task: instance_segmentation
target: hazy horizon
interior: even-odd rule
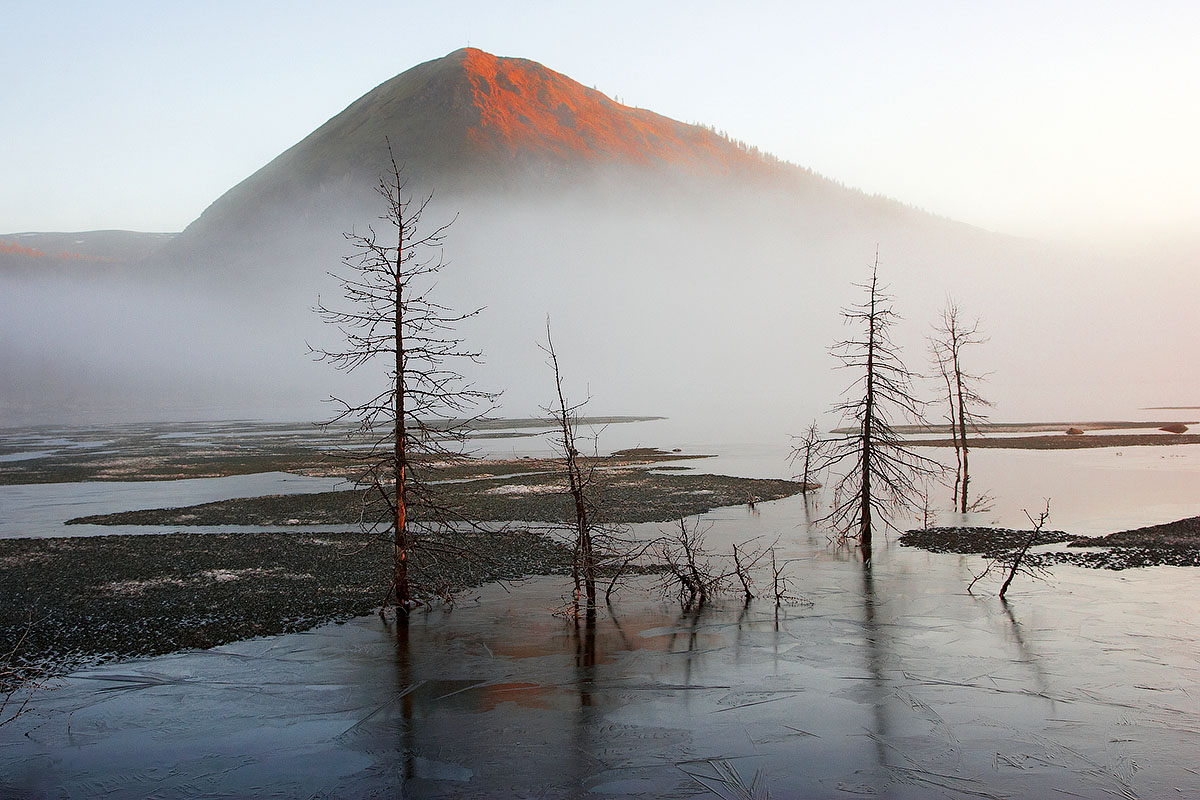
[[[1014,3],[1001,8],[956,7],[938,3],[853,6],[761,3],[737,17],[699,6],[682,15],[667,7],[555,8],[523,13],[474,2],[445,9],[366,2],[338,15],[317,4],[242,6],[224,1],[190,9],[133,2],[101,8],[72,3],[10,9],[12,30],[55,30],[54,37],[16,37],[0,56],[9,66],[11,100],[0,113],[10,143],[0,157],[11,190],[0,197],[0,226],[4,232],[111,229],[180,231],[217,197],[379,83],[419,63],[471,44],[498,55],[533,59],[625,102],[685,121],[707,124],[843,184],[990,230],[1119,255],[1197,249],[1200,167],[1192,152],[1200,121],[1192,95],[1200,60],[1188,37],[1200,12],[1193,4]],[[359,34],[364,17],[378,30],[397,25],[409,33],[402,50],[362,45]]]
[[[536,21],[477,3],[458,10],[405,9],[413,46],[396,54],[356,41],[357,19],[301,3],[281,14],[219,2],[198,10],[128,3],[103,11],[80,4],[53,22],[59,35],[35,48],[19,39],[0,58],[21,63],[16,95],[2,112],[13,143],[0,157],[11,188],[0,196],[0,226],[6,230],[183,229],[211,203],[379,83],[417,64],[470,44],[496,54],[531,59],[631,105],[712,127],[847,186],[889,197],[970,229],[893,208],[852,220],[744,189],[693,204],[666,194],[640,208],[611,197],[598,209],[586,185],[563,197],[462,196],[437,211],[460,218],[448,238],[443,300],[458,309],[488,307],[462,334],[485,351],[485,365],[473,373],[485,389],[505,390],[503,414],[528,417],[546,401],[546,372],[536,345],[551,314],[574,396],[593,394],[593,413],[663,414],[701,428],[715,419],[762,436],[801,428],[836,402],[843,381],[826,349],[843,334],[837,310],[853,302],[875,252],[904,322],[896,332],[914,371],[925,369],[925,335],[948,294],[992,336],[977,352],[997,420],[1121,417],[1129,409],[1200,402],[1200,380],[1185,369],[1200,356],[1190,328],[1197,283],[1200,162],[1192,153],[1200,118],[1190,90],[1200,61],[1184,34],[1192,6],[1016,4],[1000,9],[967,9],[927,2],[904,8],[760,5],[758,14],[730,20],[702,8],[682,17],[660,8],[639,11],[642,25],[620,25],[632,8],[548,10]],[[266,263],[256,276],[240,265],[215,264],[212,273],[73,284],[45,276],[0,275],[6,314],[0,326],[0,365],[10,380],[0,407],[0,426],[69,414],[98,417],[320,419],[322,397],[366,391],[370,378],[345,379],[310,361],[304,343],[328,337],[309,308],[337,288],[325,275],[341,254],[340,228],[293,264]],[[19,10],[20,27],[46,27],[55,11]],[[383,26],[402,11],[369,2],[359,9]],[[11,116],[47,97],[57,99],[43,114]]]
[[[1146,406],[1192,404],[1200,395],[1200,381],[1180,366],[1200,357],[1189,331],[1190,296],[1173,279],[1151,280],[1135,266],[1094,274],[1096,261],[952,226],[927,218],[855,222],[855,229],[833,231],[752,191],[666,207],[645,192],[641,204],[597,210],[591,191],[579,186],[561,196],[443,198],[430,207],[430,223],[458,216],[445,239],[448,267],[438,279],[438,300],[458,310],[485,309],[458,331],[485,359],[469,373],[484,389],[504,392],[500,415],[532,416],[551,399],[551,375],[538,346],[550,315],[570,396],[593,396],[588,413],[666,415],[684,429],[760,441],[802,430],[812,418],[825,416],[851,377],[837,371],[827,348],[846,335],[839,309],[861,300],[861,284],[879,248],[880,274],[903,318],[894,333],[912,370],[928,373],[925,339],[948,294],[968,317],[978,317],[990,341],[969,353],[971,371],[990,375],[982,393],[996,403],[991,416],[1002,421],[1070,421],[1123,418]],[[345,242],[330,234],[322,251],[296,261],[290,254],[256,276],[229,265],[193,275],[65,286],[53,277],[0,276],[7,304],[0,364],[11,378],[1,425],[77,417],[86,420],[257,418],[318,421],[330,413],[320,402],[332,394],[350,399],[368,396],[384,377],[376,371],[347,376],[312,361],[306,345],[337,347],[339,337],[310,311],[317,298],[335,300],[339,285],[325,273],[335,266]],[[925,398],[936,402],[941,391],[930,381],[918,387]]]

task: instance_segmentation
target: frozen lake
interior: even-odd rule
[[[27,797],[259,796],[314,797],[564,797],[705,796],[718,770],[749,784],[757,773],[774,797],[1002,798],[1097,797],[1151,798],[1200,795],[1195,755],[1200,744],[1200,588],[1193,570],[1167,567],[1111,572],[1060,566],[1045,583],[1018,578],[1003,605],[991,583],[965,593],[979,557],[930,554],[879,542],[870,569],[830,545],[800,497],[748,509],[738,506],[707,514],[713,550],[753,537],[778,541],[802,603],[779,611],[763,600],[744,607],[734,598],[688,614],[643,589],[630,589],[589,628],[554,617],[568,579],[549,578],[475,591],[453,612],[419,612],[405,637],[375,616],[288,635],[95,669],[62,680],[60,689],[39,695],[34,712],[0,729],[0,795]],[[975,451],[973,486],[996,497],[994,510],[971,520],[1017,526],[1049,496],[1053,527],[1092,534],[1200,514],[1200,446],[1078,451]],[[771,476],[790,472],[778,447],[658,441],[643,442],[720,454],[695,466],[705,471]]]
[[[880,546],[870,569],[826,547],[824,537],[802,525],[803,501],[795,498],[764,506],[756,517],[730,511],[716,516],[712,540],[744,536],[747,519],[757,532],[778,534],[804,604],[783,608],[732,601],[691,614],[632,590],[589,631],[550,615],[567,585],[558,577],[481,590],[455,611],[417,614],[406,638],[373,616],[308,632],[91,670],[40,697],[37,711],[0,730],[0,791],[23,797],[236,796],[371,797],[397,790],[417,797],[675,797],[697,792],[716,763],[726,763],[748,783],[759,773],[775,797],[1166,797],[1200,793],[1193,760],[1200,737],[1200,591],[1190,570],[1164,567],[1116,573],[1060,567],[1048,583],[1015,583],[1006,608],[989,588],[973,597],[963,590],[979,560]]]
[[[131,510],[178,507],[227,499],[268,495],[328,491],[347,487],[346,481],[335,478],[310,477],[278,472],[211,478],[199,478],[159,481],[102,481],[46,484],[0,485],[0,539],[27,537],[43,538],[50,537],[158,533],[161,529],[143,526],[64,525],[67,520],[77,517]],[[207,526],[208,531],[237,530],[237,526]],[[269,530],[261,525],[254,530]]]

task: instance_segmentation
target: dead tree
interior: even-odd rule
[[[774,572],[773,585],[778,591],[783,569],[775,570],[775,543],[768,547],[756,547],[753,539],[732,545],[731,557],[727,558],[708,549],[705,538],[712,526],[697,519],[690,525],[686,519],[680,518],[677,523],[649,544],[663,573],[657,587],[664,597],[675,597],[684,611],[701,609],[719,595],[739,591],[746,607],[755,599],[754,576],[769,561]],[[781,596],[777,590],[776,603],[791,601],[790,595]]]
[[[734,574],[741,586],[744,601],[747,605],[753,600],[755,596],[753,592],[753,581],[750,575],[750,569],[755,563],[745,563],[744,558],[745,554],[739,551],[739,546],[735,543],[732,547],[732,554],[734,566]],[[757,558],[762,558],[760,554]]]
[[[716,562],[715,555],[706,549],[705,538],[711,525],[703,526],[698,518],[690,527],[685,518],[679,518],[678,523],[656,540],[655,555],[665,569],[659,588],[665,596],[675,595],[684,611],[703,608],[711,598],[725,589],[729,576]]]
[[[845,322],[858,330],[856,334],[830,348],[842,367],[857,373],[846,391],[848,398],[833,408],[845,419],[847,432],[827,441],[828,453],[821,466],[831,470],[849,464],[834,486],[833,510],[823,519],[832,526],[839,540],[858,539],[865,561],[870,561],[872,531],[877,519],[887,526],[893,513],[917,508],[920,481],[940,472],[940,464],[913,451],[896,431],[892,420],[899,414],[914,420],[919,418],[919,403],[912,391],[912,375],[901,360],[899,349],[891,340],[891,329],[898,318],[892,307],[892,299],[878,284],[878,259],[877,255],[868,284],[857,284],[866,294],[865,301],[842,310]]]
[[[800,599],[792,593],[792,582],[786,571],[787,562],[779,563],[776,558],[776,550],[774,546],[769,549],[772,578],[772,590],[776,612],[784,605],[789,605],[799,603]]]
[[[581,599],[586,597],[586,609],[593,613],[596,606],[597,555],[594,540],[595,510],[592,506],[594,499],[590,491],[594,484],[594,465],[585,466],[578,448],[578,434],[579,410],[587,401],[572,405],[566,400],[559,363],[552,339],[550,321],[547,317],[546,343],[542,348],[547,355],[554,372],[557,401],[554,405],[546,408],[556,427],[552,444],[562,457],[574,518],[574,533],[572,575],[574,586],[573,602],[577,610]]]
[[[409,572],[410,560],[421,546],[423,534],[448,530],[448,510],[439,505],[420,467],[429,460],[462,458],[465,425],[446,422],[471,417],[481,404],[488,405],[495,395],[474,389],[455,365],[478,361],[479,353],[466,348],[454,334],[457,324],[478,314],[480,310],[457,314],[431,298],[435,276],[444,268],[443,245],[449,222],[424,233],[421,229],[422,217],[433,195],[414,200],[389,145],[389,165],[376,188],[384,202],[383,231],[369,225],[366,233],[344,233],[353,253],[343,259],[343,274],[330,274],[340,280],[344,307],[332,308],[319,302],[315,309],[326,322],[337,326],[346,339],[343,350],[313,350],[316,358],[346,372],[384,362],[389,375],[380,392],[365,402],[353,403],[331,396],[339,411],[327,424],[354,421],[356,435],[366,438],[370,448],[361,455],[360,483],[368,487],[373,504],[364,517],[365,528],[389,537],[394,551],[392,592],[399,616],[406,616],[415,599]]]
[[[977,388],[984,378],[966,371],[963,364],[963,351],[970,346],[986,342],[988,338],[980,333],[978,319],[966,323],[953,299],[948,299],[929,341],[933,360],[946,385],[949,417],[956,454],[955,504],[963,514],[972,508],[969,496],[969,451],[968,432],[977,434],[979,424],[987,418],[978,409],[990,406],[990,402],[979,395]]]
[[[958,427],[956,410],[957,406],[954,390],[954,385],[947,362],[942,356],[939,343],[934,338],[930,337],[929,342],[930,355],[945,385],[947,402],[946,420],[948,424],[955,456],[955,480],[953,488],[953,497],[952,508],[958,510],[963,472],[963,460]]]
[[[1026,510],[1025,515],[1033,526],[1018,545],[992,558],[982,572],[974,577],[968,586],[968,594],[977,582],[995,570],[1005,574],[999,593],[1001,600],[1006,600],[1006,593],[1016,574],[1023,574],[1036,579],[1043,579],[1049,574],[1048,570],[1040,564],[1028,558],[1028,551],[1039,542],[1050,516],[1050,503],[1047,499],[1045,506],[1036,519]]]
[[[806,494],[819,486],[814,479],[818,471],[816,467],[826,448],[815,419],[802,435],[792,437],[793,443],[789,463],[795,465],[799,461],[801,468],[801,473],[792,477],[800,477]]]

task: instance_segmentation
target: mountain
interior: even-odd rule
[[[384,378],[383,367],[342,375],[312,361],[306,345],[336,346],[340,333],[321,324],[311,310],[318,297],[336,306],[340,286],[331,276],[347,253],[344,232],[376,223],[382,209],[374,188],[387,163],[389,143],[417,198],[433,193],[425,221],[451,224],[444,239],[448,266],[435,286],[437,301],[460,311],[485,308],[457,332],[484,352],[484,364],[470,373],[482,389],[505,390],[503,412],[526,417],[548,399],[546,367],[538,347],[549,315],[571,396],[594,395],[590,413],[660,414],[688,422],[693,444],[729,439],[732,430],[780,441],[834,403],[848,377],[833,370],[826,346],[847,336],[838,310],[860,299],[856,286],[876,258],[905,321],[895,333],[913,368],[921,369],[929,325],[949,294],[993,336],[973,370],[993,373],[997,418],[1103,418],[1200,390],[1198,379],[1181,379],[1177,365],[1200,357],[1175,278],[1195,274],[1147,264],[1109,264],[933,216],[890,199],[870,196],[699,127],[621,104],[537,63],[466,48],[408,70],[370,91],[219,198],[192,224],[127,270],[30,278],[0,272],[0,290],[10,302],[0,325],[0,421],[96,414],[109,417],[321,419],[324,396],[368,397]],[[780,102],[803,102],[780,87]]]
[[[214,202],[167,250],[177,260],[215,252],[235,261],[247,247],[261,248],[261,236],[288,229],[278,243],[288,247],[296,220],[338,232],[373,216],[374,190],[388,157],[388,143],[418,193],[434,190],[454,198],[485,193],[534,194],[568,190],[582,182],[623,182],[650,175],[655,188],[692,189],[715,180],[788,184],[791,190],[823,194],[829,202],[872,203],[862,195],[728,139],[707,128],[676,121],[647,110],[625,106],[531,60],[498,57],[470,47],[417,66],[376,87]]]

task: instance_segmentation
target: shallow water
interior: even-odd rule
[[[177,507],[226,499],[253,497],[264,495],[327,491],[344,487],[343,479],[300,476],[287,473],[274,472],[213,478],[200,478],[160,481],[106,481],[0,486],[0,539],[24,537],[44,538],[51,537],[158,533],[164,529],[152,526],[63,525],[67,519],[130,510]],[[207,526],[204,531],[218,531],[218,526]],[[240,526],[223,526],[237,530]],[[346,526],[333,526],[339,530]]]
[[[963,591],[978,558],[929,554],[881,542],[869,570],[806,525],[802,497],[713,515],[709,544],[776,535],[803,603],[775,611],[761,600],[744,609],[735,599],[696,614],[630,590],[588,630],[551,615],[566,587],[562,577],[478,590],[455,611],[418,613],[405,638],[374,616],[291,635],[92,670],[39,697],[36,712],[0,729],[0,794],[35,797],[251,795],[367,797],[396,792],[415,797],[676,797],[703,790],[701,781],[724,761],[748,784],[758,772],[775,797],[1162,797],[1200,794],[1194,759],[1200,740],[1200,587],[1189,569],[1159,568],[1114,573],[1059,566],[1048,583],[1015,582],[1006,608],[990,585],[973,597]]]
[[[455,611],[418,613],[405,638],[373,616],[297,634],[90,670],[37,697],[34,712],[0,729],[0,797],[254,796],[347,797],[455,797],[702,796],[718,770],[765,782],[774,797],[1200,797],[1200,773],[1194,763],[1200,739],[1200,587],[1194,570],[1161,567],[1112,573],[1059,565],[1045,583],[1018,578],[1006,607],[988,583],[969,596],[964,588],[984,562],[975,556],[935,555],[879,541],[869,570],[810,523],[822,503],[796,497],[773,503],[723,509],[705,516],[710,547],[723,552],[735,541],[777,542],[802,602],[779,611],[760,599],[746,608],[732,598],[695,615],[643,591],[629,591],[589,629],[552,616],[567,586],[561,577],[477,590]],[[1095,534],[1200,514],[1200,446],[1114,450],[972,452],[973,488],[996,496],[994,509],[965,521],[1017,526],[1049,496],[1053,528]],[[276,475],[129,484],[0,487],[0,536],[13,524],[71,534],[85,526],[60,526],[68,516],[327,487],[323,480]],[[684,462],[702,471],[761,477],[788,475],[786,446],[670,441],[670,425],[619,426],[610,449],[643,444],[718,454],[713,460]],[[664,526],[641,525],[637,535],[651,538]],[[536,456],[545,445],[519,439]],[[963,519],[942,510],[941,525]]]
[[[1049,499],[1051,510],[1050,527],[1084,535],[1097,535],[1200,515],[1200,445],[1180,445],[1060,451],[982,450],[971,451],[972,494],[986,492],[995,498],[993,511],[961,518],[949,513],[939,516],[939,524],[974,523],[1030,528],[1024,509],[1036,516]],[[948,506],[949,491],[941,488],[942,506]]]

